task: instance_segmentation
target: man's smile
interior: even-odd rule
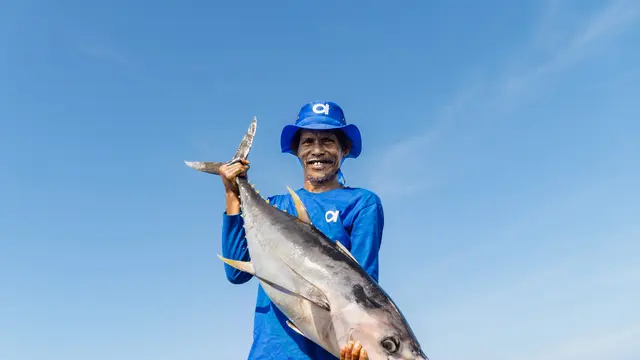
[[[311,158],[306,161],[306,165],[307,164],[309,168],[316,170],[320,170],[332,165],[336,162],[332,159],[327,157],[323,158]]]

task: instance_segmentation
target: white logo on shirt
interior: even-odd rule
[[[317,114],[323,114],[328,115],[329,111],[329,105],[327,104],[316,104],[312,106],[312,111]]]
[[[330,210],[325,213],[325,218],[327,223],[336,222],[337,222],[339,216],[339,211],[338,210],[332,211]]]

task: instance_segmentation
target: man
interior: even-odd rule
[[[331,239],[340,241],[374,279],[378,282],[378,256],[384,224],[383,208],[378,195],[365,189],[345,186],[340,168],[344,158],[358,158],[361,151],[361,134],[354,124],[347,124],[342,109],[334,102],[310,102],[300,109],[295,125],[285,125],[281,135],[281,152],[295,155],[301,163],[304,176],[304,186],[296,191],[306,208],[312,223]],[[328,360],[336,358],[316,344],[296,333],[286,325],[286,318],[269,299],[259,285],[255,310],[253,342],[248,359],[307,360]],[[221,167],[220,172],[226,195],[226,210],[223,215],[222,238],[222,253],[225,258],[250,262],[241,214],[239,193],[234,177],[246,173],[249,161],[245,161]],[[367,360],[366,350],[359,344],[345,344],[341,352],[341,360]],[[269,202],[280,209],[295,214],[295,207],[290,194],[270,196]],[[232,284],[246,283],[253,276],[225,264],[226,276]]]

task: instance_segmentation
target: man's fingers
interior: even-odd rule
[[[238,170],[234,172],[234,177],[236,177],[242,175],[246,173],[246,169],[238,169]]]
[[[241,174],[242,173],[246,172],[247,168],[241,164],[236,163],[230,166],[225,173],[227,177],[232,178],[237,176]]]
[[[245,165],[239,163],[235,163],[237,164],[233,164],[234,168],[235,169],[239,169],[241,171],[245,171],[249,168],[247,167],[249,166]]]
[[[233,166],[237,165],[242,166],[247,166],[249,165],[249,161],[245,159],[237,159],[227,166]]]
[[[342,349],[344,353],[344,357],[342,357],[341,358],[341,360],[354,360],[352,354],[352,352],[354,344],[351,340],[346,346],[342,348]],[[342,356],[342,351],[341,353],[341,357]]]
[[[361,349],[360,353],[359,360],[369,360],[368,354],[367,353],[364,348],[362,349]]]
[[[240,168],[237,166],[233,165],[229,170],[228,174],[230,178],[233,178],[237,176],[241,173],[241,168]]]
[[[356,342],[351,351],[351,359],[355,360],[359,360],[359,356],[361,352],[362,348],[362,345],[358,342]]]

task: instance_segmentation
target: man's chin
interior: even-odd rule
[[[308,171],[308,173],[307,177],[311,182],[315,184],[319,184],[324,183],[330,181],[336,176],[337,172],[338,171],[333,171],[329,170],[331,171]]]

